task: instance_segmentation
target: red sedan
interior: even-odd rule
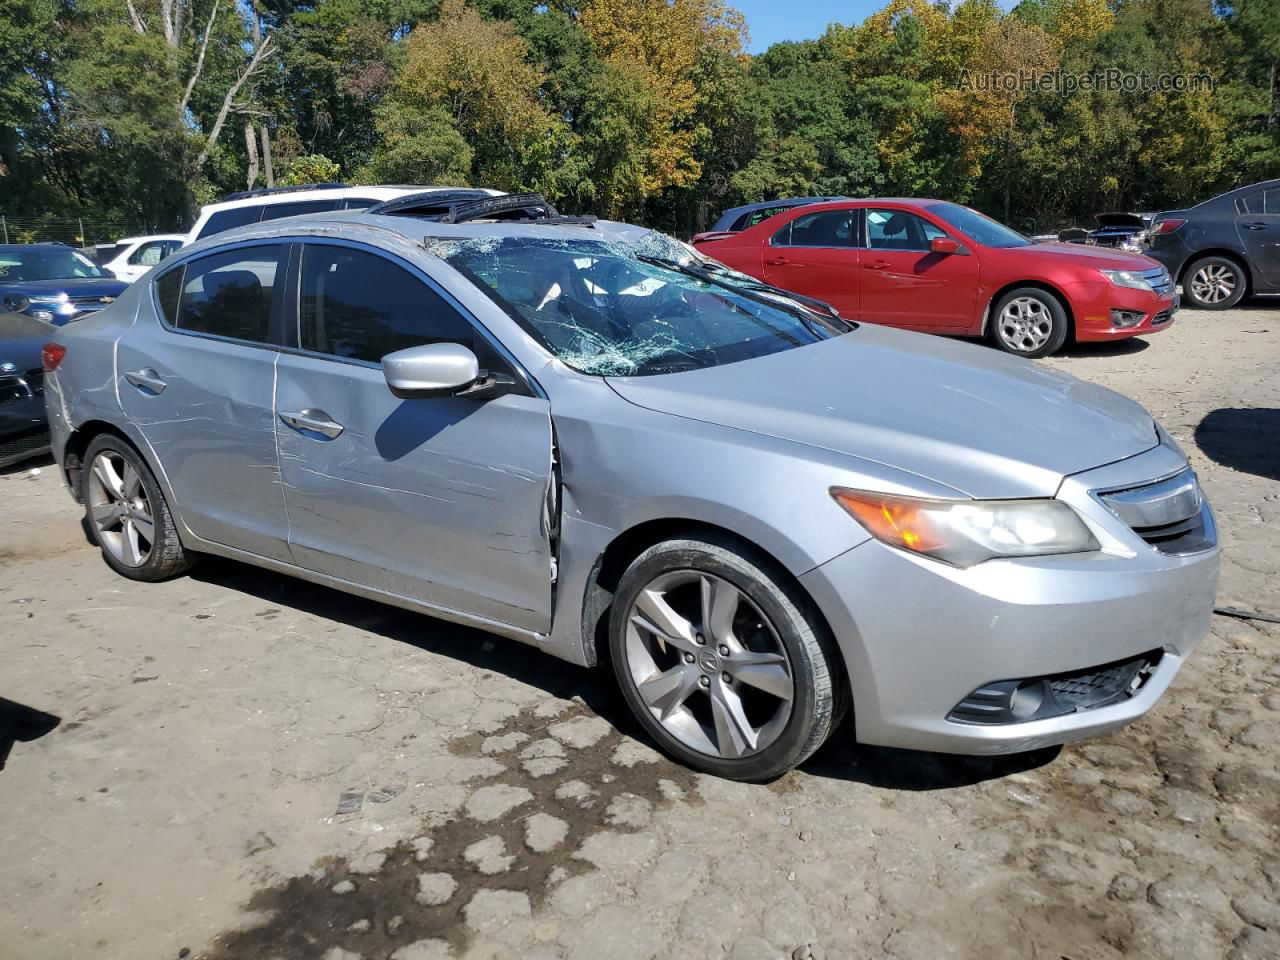
[[[693,240],[699,251],[770,284],[828,302],[847,318],[933,333],[991,338],[1000,348],[1030,359],[1054,353],[1072,336],[1079,341],[1114,340],[1161,331],[1171,324],[1178,302],[1168,270],[1146,256],[1093,246],[1062,243],[1035,243],[986,216],[956,203],[924,199],[872,199],[818,203],[787,210],[736,234],[710,234]]]

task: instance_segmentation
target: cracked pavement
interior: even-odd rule
[[[12,744],[0,776],[0,955],[18,960],[72,957],[368,960],[442,958],[901,958],[1280,958],[1280,625],[1215,616],[1212,633],[1153,712],[1126,730],[1072,747],[1010,758],[972,759],[850,747],[845,729],[802,769],[764,787],[696,776],[650,749],[604,678],[511,642],[233,563],[209,559],[188,577],[151,586],[115,578],[82,536],[76,508],[47,460],[0,471],[0,698],[59,719]],[[1279,614],[1280,601],[1280,302],[1222,313],[1182,311],[1174,328],[1144,342],[1077,348],[1047,363],[1130,394],[1148,407],[1187,449],[1217,512],[1225,549],[1219,605]]]

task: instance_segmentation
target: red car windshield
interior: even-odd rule
[[[925,207],[929,212],[940,218],[978,243],[988,247],[1007,248],[1029,245],[1031,241],[1025,236],[970,208],[948,202],[941,202]]]

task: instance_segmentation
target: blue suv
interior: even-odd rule
[[[80,319],[112,303],[128,286],[85,255],[63,244],[45,243],[21,245],[0,245],[0,307],[57,325]]]

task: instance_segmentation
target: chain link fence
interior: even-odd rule
[[[37,217],[13,216],[0,211],[0,242],[7,244],[18,243],[59,242],[78,247],[86,247],[114,242],[123,237],[150,233],[140,222],[124,218],[76,217]]]

